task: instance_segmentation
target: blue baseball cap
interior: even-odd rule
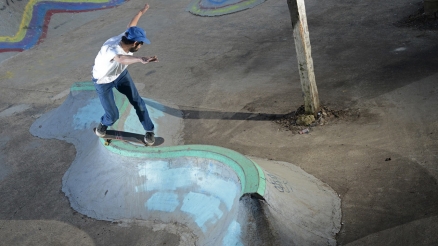
[[[133,27],[129,27],[125,33],[125,35],[128,40],[140,42],[147,43],[145,44],[150,44],[149,38],[148,40],[146,37],[146,33],[143,29],[136,26],[131,26]]]

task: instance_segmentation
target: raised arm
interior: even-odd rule
[[[149,5],[146,3],[144,7],[135,15],[128,25],[128,28],[132,26],[136,26],[141,16],[149,9]]]

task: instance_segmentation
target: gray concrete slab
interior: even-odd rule
[[[341,224],[337,222],[341,220],[341,200],[335,192],[326,184],[296,166],[289,163],[249,157],[261,166],[265,172],[267,184],[267,191],[264,197],[266,202],[264,209],[275,232],[278,234],[279,244],[284,245],[336,245],[336,241],[334,237],[340,230]]]

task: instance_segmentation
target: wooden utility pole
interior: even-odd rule
[[[304,105],[306,114],[316,115],[319,109],[320,105],[314,72],[313,61],[311,55],[311,48],[306,14],[304,0],[287,0],[291,18],[293,30],[293,33],[298,62],[298,66],[302,90],[304,95]]]

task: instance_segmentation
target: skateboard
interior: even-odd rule
[[[144,141],[144,135],[134,133],[115,130],[108,130],[107,129],[106,134],[103,138],[105,140],[104,145],[106,146],[110,145],[111,141],[114,140],[120,140],[126,142],[136,143],[141,145],[148,146]],[[151,146],[158,146],[164,143],[164,139],[161,137],[155,137],[155,143]],[[94,134],[96,130],[96,128],[95,127],[93,130]]]

